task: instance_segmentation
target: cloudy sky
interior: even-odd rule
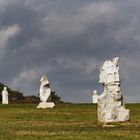
[[[39,90],[40,79],[43,74],[47,74],[51,84],[52,89],[65,101],[74,102],[91,102],[92,90],[97,89],[100,95],[104,88],[98,83],[99,78],[99,67],[105,60],[116,56],[120,56],[120,71],[122,83],[122,92],[126,102],[140,102],[140,7],[140,0],[60,0],[0,0],[0,81],[13,89],[21,91],[26,95],[30,95],[32,94],[37,95]]]

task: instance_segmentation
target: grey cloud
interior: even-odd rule
[[[0,0],[0,31],[4,28],[13,27],[14,25],[18,25],[20,32],[11,38],[7,38],[5,46],[6,50],[1,59],[0,60],[0,73],[1,81],[13,88],[22,91],[26,94],[37,94],[39,89],[39,82],[41,75],[47,73],[52,87],[60,97],[66,101],[81,102],[91,102],[92,89],[97,89],[101,94],[102,90],[102,86],[98,84],[99,66],[107,59],[116,56],[120,56],[120,69],[122,81],[122,87],[123,93],[127,101],[139,102],[139,96],[138,94],[140,77],[138,76],[140,67],[138,62],[140,49],[140,36],[139,21],[140,23],[139,8],[140,2],[137,0],[132,1],[130,0],[126,1],[118,0],[119,1],[107,0],[102,1],[90,0],[85,1],[83,0],[60,0],[56,1],[50,0],[25,0],[21,1],[17,0]],[[135,97],[132,99],[132,90]],[[2,40],[1,35],[0,40]]]

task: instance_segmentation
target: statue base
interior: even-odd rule
[[[38,106],[35,108],[44,108],[42,109],[49,108],[54,108],[55,106],[54,102],[40,102]]]
[[[104,96],[102,95],[99,96],[98,101],[98,121],[104,123],[119,122],[124,122],[129,121],[129,109],[125,109],[123,105],[120,103],[124,101],[120,100],[114,100],[110,94],[104,94]]]

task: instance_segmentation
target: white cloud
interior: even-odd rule
[[[5,54],[6,48],[6,46],[8,42],[8,40],[12,38],[20,32],[20,27],[16,24],[8,27],[3,27],[0,31],[0,57],[1,57]]]
[[[28,71],[24,71],[20,73],[17,77],[12,80],[11,85],[12,87],[17,88],[18,86],[26,83],[27,85],[32,83],[36,80],[38,75],[37,74],[36,70],[26,70]]]

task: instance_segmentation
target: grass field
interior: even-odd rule
[[[102,124],[98,123],[97,118],[97,106],[92,104],[61,104],[57,105],[55,109],[36,109],[36,105],[32,104],[11,104],[7,105],[0,105],[0,140],[70,140],[126,140],[140,140],[140,104],[128,104],[126,107],[130,109],[130,116],[131,121],[128,123],[116,123],[116,127],[110,128],[102,128]]]

